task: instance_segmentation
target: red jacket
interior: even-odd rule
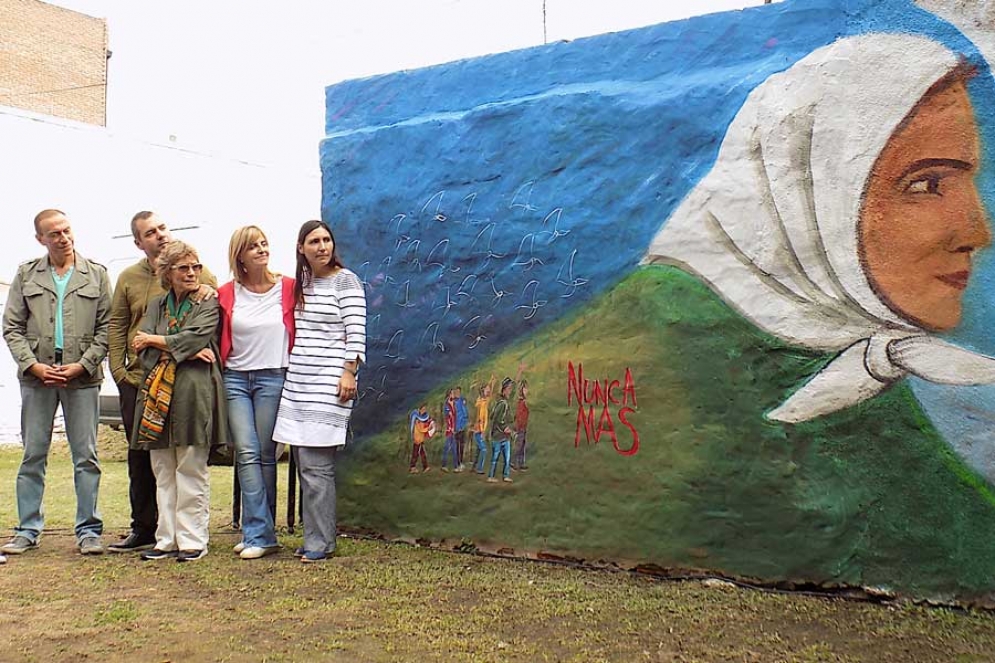
[[[529,407],[524,398],[520,398],[517,403],[517,406],[515,420],[516,431],[523,432],[527,430],[529,415]]]
[[[220,358],[222,367],[230,355],[232,348],[232,340],[231,321],[235,300],[234,280],[221,286],[218,290],[218,300],[222,311],[221,320]],[[293,348],[295,338],[294,301],[294,279],[282,276],[282,292],[281,296],[284,324],[288,332],[289,340],[288,351]]]

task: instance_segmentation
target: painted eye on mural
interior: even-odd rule
[[[934,173],[926,173],[911,179],[905,187],[905,192],[913,194],[926,194],[942,196],[940,189],[940,183],[943,178],[942,174]]]

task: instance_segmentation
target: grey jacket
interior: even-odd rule
[[[55,364],[55,317],[57,305],[57,293],[47,255],[20,265],[11,285],[3,315],[3,336],[18,367],[19,380],[24,384],[42,387],[42,382],[26,371],[37,362]],[[106,269],[99,264],[88,260],[76,253],[74,271],[69,280],[63,302],[63,364],[79,362],[87,371],[68,383],[67,387],[74,388],[99,385],[103,379],[101,364],[107,353],[111,302],[111,289]]]

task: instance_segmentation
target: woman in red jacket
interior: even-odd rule
[[[276,504],[276,445],[272,438],[290,352],[294,342],[294,280],[269,271],[269,246],[265,234],[257,226],[246,226],[235,231],[229,245],[229,264],[234,280],[223,285],[217,293],[223,314],[220,347],[228,405],[229,427],[235,449],[237,470],[242,493],[242,523],[243,541],[234,548],[242,559],[256,559],[279,550],[274,527]]]

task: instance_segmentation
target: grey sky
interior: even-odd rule
[[[49,0],[58,5],[108,19],[112,56],[109,69],[108,123],[113,132],[159,142],[175,135],[178,146],[312,171],[317,169],[317,143],[323,132],[323,86],[339,81],[543,44],[543,0],[305,0],[283,3],[250,0],[175,0],[171,1]],[[695,15],[764,4],[762,0],[546,0],[546,32],[549,42],[659,23]]]

